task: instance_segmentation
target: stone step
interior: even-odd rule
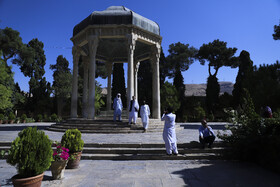
[[[85,154],[83,153],[82,155],[82,159],[87,160],[198,160],[202,159],[213,160],[221,159],[223,158],[219,155],[212,153],[186,154],[182,155],[183,154],[178,154],[177,156],[173,155],[170,156],[165,154],[160,154],[156,155],[152,154],[105,154],[107,155],[101,154]]]
[[[212,149],[207,148],[203,149],[200,148],[200,145],[197,141],[196,143],[192,142],[193,143],[181,143],[177,145],[179,154],[176,156],[170,156],[166,155],[165,148],[164,144],[112,144],[92,143],[88,143],[84,144],[84,147],[82,155],[82,159],[105,160],[181,160],[204,159],[221,159],[221,153],[230,149],[223,143],[219,142],[215,142]],[[0,150],[6,150],[6,151],[10,148],[11,142],[0,142]],[[6,154],[5,158],[8,156]]]
[[[126,133],[124,134],[129,133],[142,133],[143,131],[144,130],[139,130],[123,129],[102,129],[92,130],[82,129],[78,128],[81,133],[93,133],[110,134],[120,133],[118,134]],[[64,132],[69,129],[74,129],[72,128],[56,128],[50,127],[46,129],[50,131],[60,132]]]
[[[166,153],[165,148],[84,148],[83,151],[83,153],[88,154],[164,154]],[[202,149],[197,149],[199,148],[193,149],[181,149],[179,148],[178,150],[180,154],[202,153],[214,153],[218,154],[225,150],[224,148],[216,148],[208,149],[210,148]]]

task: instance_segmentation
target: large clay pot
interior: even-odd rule
[[[51,170],[53,179],[57,180],[58,179],[62,179],[64,176],[65,167],[66,167],[68,160],[62,160],[58,161],[53,161],[50,168]]]
[[[75,169],[79,167],[79,165],[81,157],[82,152],[76,152],[78,153],[74,153],[75,157],[75,159],[73,160],[70,159],[67,164],[66,169]],[[70,156],[71,158],[71,155]]]
[[[36,176],[26,178],[22,178],[18,175],[16,175],[13,177],[12,178],[12,182],[14,186],[15,187],[40,187],[43,179],[44,173],[41,174]]]

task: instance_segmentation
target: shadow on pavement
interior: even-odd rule
[[[0,131],[20,131],[28,127],[37,127],[38,130],[44,130],[48,127],[49,127],[48,125],[44,126],[35,126],[37,125],[31,126],[24,126],[26,125],[20,126],[16,126],[10,125],[12,126],[3,126],[1,127],[0,125]]]
[[[186,186],[228,186],[226,187],[235,186],[280,186],[280,174],[270,171],[252,163],[234,161],[212,160],[214,161],[206,160],[200,160],[189,164],[188,168],[172,172],[173,175],[176,175],[184,180]]]
[[[184,127],[184,129],[197,129],[198,130],[200,126],[201,125],[195,125],[187,124],[183,124],[179,126]],[[209,125],[212,129],[217,130],[226,130],[226,127],[223,125]]]

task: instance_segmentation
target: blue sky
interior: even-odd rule
[[[52,72],[49,68],[50,64],[55,64],[58,55],[63,55],[70,63],[70,67],[72,70],[72,56],[71,49],[73,45],[70,40],[74,26],[84,19],[94,11],[101,11],[112,5],[122,5],[145,17],[151,19],[159,24],[163,38],[162,45],[165,55],[168,56],[168,46],[172,43],[180,42],[189,44],[194,47],[199,48],[202,44],[211,42],[216,39],[227,42],[229,47],[236,47],[238,50],[235,56],[238,56],[242,50],[248,51],[255,65],[264,64],[271,64],[280,59],[280,41],[276,41],[272,39],[273,26],[279,24],[280,18],[280,0],[192,0],[175,0],[171,1],[165,0],[143,0],[139,1],[133,0],[82,0],[78,1],[70,0],[50,0],[46,1],[34,0],[0,0],[0,28],[10,27],[20,32],[20,35],[25,43],[29,42],[32,38],[37,38],[45,44],[44,48],[46,57],[45,76],[48,81],[52,83]],[[205,83],[208,76],[207,67],[195,62],[187,71],[183,73],[185,83]],[[219,81],[227,81],[234,82],[237,74],[237,69],[225,68],[221,68],[218,73]],[[24,76],[14,64],[13,69],[15,73],[15,81],[18,82],[23,90],[27,91],[29,78]],[[97,79],[105,86],[106,86],[106,80]]]

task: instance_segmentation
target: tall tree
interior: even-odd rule
[[[189,44],[184,44],[179,42],[174,44],[169,45],[169,51],[168,49],[169,54],[167,57],[169,78],[174,78],[173,80],[173,84],[175,87],[177,91],[179,100],[182,103],[180,108],[179,109],[176,114],[178,119],[181,120],[183,115],[184,110],[185,96],[185,89],[184,80],[182,74],[182,72],[188,70],[190,65],[194,62],[194,59],[197,53],[197,49],[193,47],[190,47]]]
[[[65,58],[61,55],[60,54],[57,58],[56,63],[55,65],[50,65],[50,69],[53,70],[53,83],[52,87],[54,91],[54,93],[56,100],[57,108],[57,112],[58,116],[62,116],[62,110],[67,99],[69,99],[71,94],[71,87],[72,75],[69,67],[69,63],[66,58]]]
[[[235,81],[233,92],[232,91],[233,97],[234,105],[237,106],[241,104],[242,92],[244,89],[245,87],[249,92],[250,84],[251,84],[250,81],[253,75],[253,62],[250,58],[250,53],[244,50],[240,52],[239,59],[239,69],[238,74],[236,78],[236,83]]]
[[[169,82],[165,82],[162,86],[161,91],[161,110],[163,113],[168,106],[172,107],[175,113],[180,107],[181,103],[180,101],[179,103],[178,94],[176,88],[170,83]]]
[[[150,61],[146,60],[146,61],[141,62],[139,67],[138,74],[138,97],[137,99],[141,105],[144,99],[148,105],[152,108],[152,70]]]
[[[226,66],[234,68],[237,67],[238,63],[238,58],[234,57],[235,51],[236,53],[237,48],[229,48],[227,47],[227,43],[222,41],[216,40],[214,40],[214,41],[207,44],[203,44],[200,48],[198,52],[197,57],[202,65],[204,65],[206,60],[207,62],[208,60],[208,71],[209,75],[207,83],[207,88],[206,93],[207,101],[206,99],[208,112],[213,112],[214,108],[213,107],[218,104],[218,100],[220,89],[218,81],[217,76],[218,71],[221,67]],[[211,72],[211,67],[213,67],[214,71],[214,73]]]
[[[280,40],[280,24],[278,25],[274,25],[274,30],[273,39],[276,40]]]
[[[162,87],[163,83],[164,85],[165,80],[168,75],[168,70],[169,72],[168,68],[169,70],[167,59],[166,61],[165,53],[164,55],[163,51],[161,47],[161,52],[159,61],[160,77],[160,87]]]
[[[12,28],[7,27],[4,29],[0,29],[0,49],[2,52],[1,56],[3,57],[2,59],[7,65],[7,61],[10,59],[11,59],[20,53],[22,46],[23,48],[22,38],[20,37],[20,33],[17,31],[12,29]]]
[[[11,109],[13,105],[12,100],[12,93],[13,93],[12,89],[8,83],[12,81],[11,80],[13,81],[13,74],[11,73],[10,72],[11,67],[7,66],[3,59],[1,58],[2,54],[1,50],[0,52],[0,112],[2,113],[8,110],[12,110]]]
[[[126,108],[127,102],[126,103],[127,99],[126,94],[125,81],[124,74],[123,63],[114,63],[113,68],[113,72],[112,89],[112,100],[116,97],[117,93],[120,93],[121,95],[121,97],[124,108]],[[129,97],[128,99],[130,99]]]

